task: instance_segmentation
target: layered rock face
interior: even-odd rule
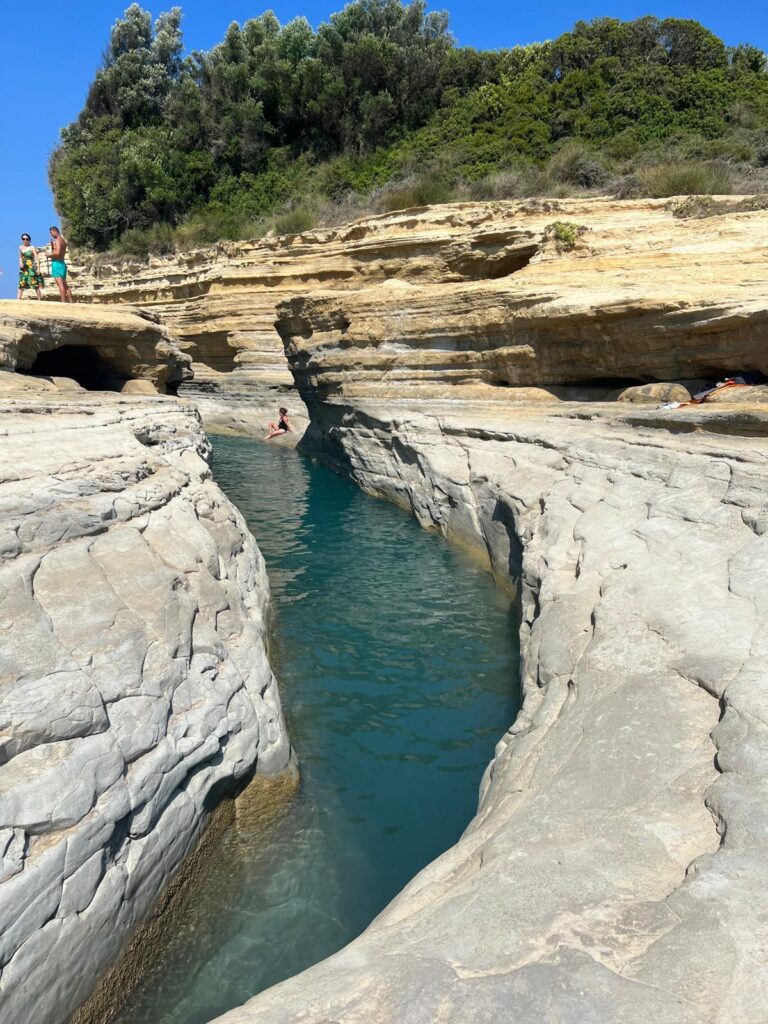
[[[281,341],[274,328],[277,300],[312,287],[303,272],[310,268],[295,268],[291,244],[283,240],[223,243],[211,248],[167,258],[153,258],[149,264],[102,266],[81,271],[76,280],[77,301],[92,303],[127,303],[151,312],[171,327],[182,349],[191,359],[195,378],[183,386],[181,393],[195,401],[207,426],[214,430],[263,435],[267,422],[276,418],[278,406],[286,406],[299,436],[308,422],[307,411],[294,386]]]
[[[422,872],[355,942],[332,958],[218,1019],[223,1024],[474,1022],[662,1022],[666,1024],[751,1024],[765,1018],[768,996],[766,749],[768,516],[768,411],[687,410],[661,413],[610,406],[572,406],[550,413],[533,408],[473,410],[434,403],[428,414],[396,403],[335,399],[319,407],[306,441],[320,457],[351,475],[365,490],[411,509],[419,520],[476,551],[502,579],[520,581],[523,709],[499,745],[485,777],[478,814],[459,843]]]
[[[677,219],[669,200],[620,201],[598,199],[454,204],[368,218],[342,227],[282,238],[233,243],[141,264],[94,268],[77,278],[78,298],[88,302],[131,303],[161,315],[192,359],[196,378],[191,392],[212,425],[259,431],[279,403],[288,405],[302,427],[306,423],[275,327],[289,347],[292,371],[303,395],[387,395],[395,388],[399,397],[451,397],[550,400],[572,396],[567,387],[587,383],[602,385],[605,396],[622,383],[714,377],[727,372],[768,371],[765,341],[768,319],[762,297],[768,287],[764,242],[768,214],[735,212],[700,220]]]
[[[357,941],[330,959],[221,1018],[222,1024],[464,1022],[659,1022],[663,1024],[758,1024],[768,1008],[765,778],[766,628],[768,412],[764,388],[722,395],[749,399],[750,407],[649,411],[633,404],[684,400],[696,381],[744,371],[768,372],[766,213],[727,213],[701,221],[675,218],[669,201],[558,200],[445,206],[373,218],[337,230],[231,247],[232,268],[199,296],[183,293],[188,269],[154,300],[201,321],[220,303],[257,304],[263,338],[273,317],[312,420],[304,445],[375,495],[394,501],[484,558],[502,582],[520,587],[524,706],[486,773],[478,814],[459,843],[421,873]],[[145,301],[124,280],[100,295]],[[244,364],[247,345],[227,326],[227,345]],[[615,405],[559,400],[619,397]]]
[[[0,1020],[63,1024],[121,952],[187,854],[193,849],[218,798],[254,771],[276,774],[286,767],[290,755],[275,682],[264,649],[268,586],[263,560],[241,516],[212,481],[205,438],[195,408],[173,399],[56,394],[52,383],[0,372]],[[138,328],[160,337],[159,327],[131,314]],[[113,339],[128,351],[139,343],[129,335]],[[43,345],[64,328],[52,321]],[[100,320],[100,310],[86,310],[85,317]]]
[[[523,706],[486,773],[477,815],[458,844],[420,874],[359,939],[335,956],[220,1018],[221,1024],[464,1022],[661,1022],[665,1024],[756,1024],[768,1009],[766,756],[768,517],[768,411],[763,388],[747,389],[750,406],[650,410],[632,403],[685,399],[693,380],[739,371],[767,371],[765,213],[690,222],[674,219],[667,203],[598,201],[435,209],[389,219],[392,274],[374,286],[317,291],[281,303],[277,325],[313,420],[303,444],[370,493],[395,502],[481,557],[502,582],[520,588]],[[626,392],[622,403],[558,402],[565,397],[608,397],[632,382],[669,382]],[[576,225],[574,249],[559,252],[557,220]]]
[[[154,317],[138,310],[117,307],[99,308],[28,301],[0,300],[0,370],[21,371],[61,379],[65,389],[73,390],[72,380],[83,383],[89,389],[152,393],[174,391],[191,376],[189,357],[182,353],[172,336]]]
[[[763,253],[767,213],[729,214],[701,221],[675,218],[669,200],[618,201],[597,199],[445,206],[362,223],[348,229],[347,251],[351,262],[373,262],[341,287],[334,280],[280,305],[278,328],[288,348],[296,381],[305,398],[335,396],[459,397],[510,400],[569,396],[568,385],[633,383],[716,377],[728,372],[768,371],[768,317],[764,297],[768,289],[768,264]],[[571,233],[575,246],[567,251],[560,238]],[[551,389],[519,394],[514,388]]]

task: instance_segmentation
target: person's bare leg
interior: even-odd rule
[[[17,297],[18,300],[21,300],[23,296],[23,289],[19,288],[18,290]]]
[[[74,302],[71,289],[66,279],[64,279],[65,290],[66,294],[66,301],[70,303]]]
[[[37,287],[36,290],[37,297],[39,301],[43,301],[42,289],[39,287]]]
[[[60,297],[60,301],[66,302],[66,296],[65,289],[66,285],[63,279],[57,276],[54,280],[55,280],[59,291]]]

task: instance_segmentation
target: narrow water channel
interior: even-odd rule
[[[279,681],[290,734],[300,758],[302,785],[288,812],[264,834],[240,829],[227,833],[166,948],[118,1020],[120,1024],[201,1024],[334,952],[358,934],[416,872],[457,840],[475,812],[480,779],[498,738],[513,719],[517,706],[517,631],[512,605],[478,566],[394,507],[366,497],[353,485],[289,449],[238,438],[214,438],[214,475],[242,512],[258,540],[270,573],[274,604],[270,656]]]

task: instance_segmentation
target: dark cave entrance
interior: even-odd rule
[[[120,373],[92,347],[72,345],[65,345],[58,348],[39,353],[31,366],[26,372],[32,375],[50,377],[64,377],[72,379],[88,391],[120,391],[128,377]]]

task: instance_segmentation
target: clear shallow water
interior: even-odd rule
[[[215,438],[214,475],[240,509],[258,539],[270,573],[274,604],[270,657],[280,684],[289,731],[300,758],[302,781],[298,796],[281,820],[264,831],[242,827],[228,831],[149,977],[118,1019],[119,1024],[201,1024],[327,956],[355,937],[418,871],[457,840],[475,812],[479,782],[498,740],[517,710],[517,626],[511,604],[479,567],[396,508],[363,495],[355,486],[288,449],[237,438]]]

